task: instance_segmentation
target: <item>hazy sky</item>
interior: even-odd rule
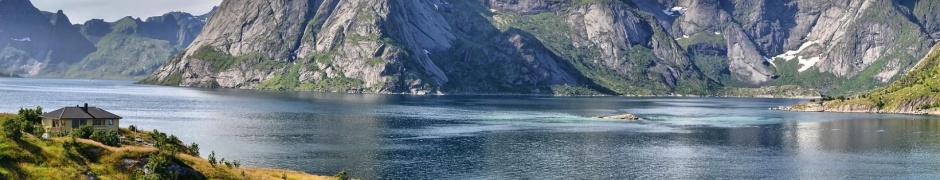
[[[79,24],[91,19],[103,19],[109,22],[117,20],[126,16],[140,17],[142,19],[153,16],[157,16],[174,11],[181,11],[190,13],[194,15],[199,15],[209,12],[213,6],[220,5],[222,0],[32,0],[32,3],[39,9],[44,11],[55,12],[58,10],[63,10],[73,24]]]

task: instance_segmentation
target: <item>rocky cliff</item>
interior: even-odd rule
[[[278,0],[268,1],[226,0],[202,32],[187,49],[167,62],[143,82],[148,83],[183,86],[389,93],[541,93],[560,94],[599,93],[608,94],[714,94],[721,86],[736,87],[796,86],[838,93],[869,89],[884,85],[910,69],[940,35],[935,1],[846,0],[756,1],[717,0],[609,0],[564,1],[550,0],[426,0],[404,1],[374,0]]]
[[[940,77],[940,46],[935,46],[933,50],[911,71],[898,80],[887,86],[867,93],[851,97],[827,98],[820,100],[814,100],[809,103],[794,106],[786,108],[783,110],[798,111],[829,112],[850,112],[873,113],[929,114],[940,115]]]

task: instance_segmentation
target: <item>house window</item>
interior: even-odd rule
[[[52,126],[53,128],[58,127],[59,121],[60,120],[52,120]]]
[[[114,125],[114,119],[108,119],[108,125]]]
[[[105,123],[104,119],[94,119],[93,121],[93,125],[97,125],[96,126],[100,125],[104,125],[104,121]]]

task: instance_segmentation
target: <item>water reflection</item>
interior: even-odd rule
[[[177,135],[187,142],[198,141],[204,154],[214,151],[228,160],[240,160],[247,166],[286,168],[321,174],[331,174],[347,169],[353,176],[371,179],[403,179],[417,177],[432,179],[749,179],[765,178],[786,179],[812,179],[820,177],[861,178],[898,178],[921,179],[939,176],[940,142],[940,121],[936,117],[878,114],[801,113],[770,111],[765,108],[792,104],[803,100],[775,99],[567,97],[358,95],[325,93],[179,88],[137,85],[122,81],[48,80],[40,79],[0,79],[0,107],[0,111],[12,112],[23,106],[41,105],[49,109],[88,102],[124,116],[123,126],[134,124],[147,129],[157,129]],[[596,119],[590,116],[632,112],[650,120],[643,122],[625,122]]]

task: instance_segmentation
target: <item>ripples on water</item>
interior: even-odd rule
[[[865,114],[802,113],[770,111],[766,108],[795,104],[806,100],[721,98],[534,97],[502,96],[438,96],[370,95],[183,88],[136,85],[126,81],[31,79],[0,79],[0,112],[14,112],[20,107],[43,106],[48,110],[87,102],[126,117],[121,126],[133,124],[146,129],[156,129],[178,135],[183,141],[199,143],[204,155],[213,150],[221,157],[239,160],[250,166],[286,168],[320,174],[331,174],[347,169],[353,176],[375,179],[545,179],[575,178],[598,179],[653,178],[709,179],[794,178],[814,179],[821,177],[844,178],[867,177],[923,179],[940,176],[940,121],[934,117],[901,115]],[[641,122],[626,122],[589,118],[593,116],[633,112],[649,120]]]

